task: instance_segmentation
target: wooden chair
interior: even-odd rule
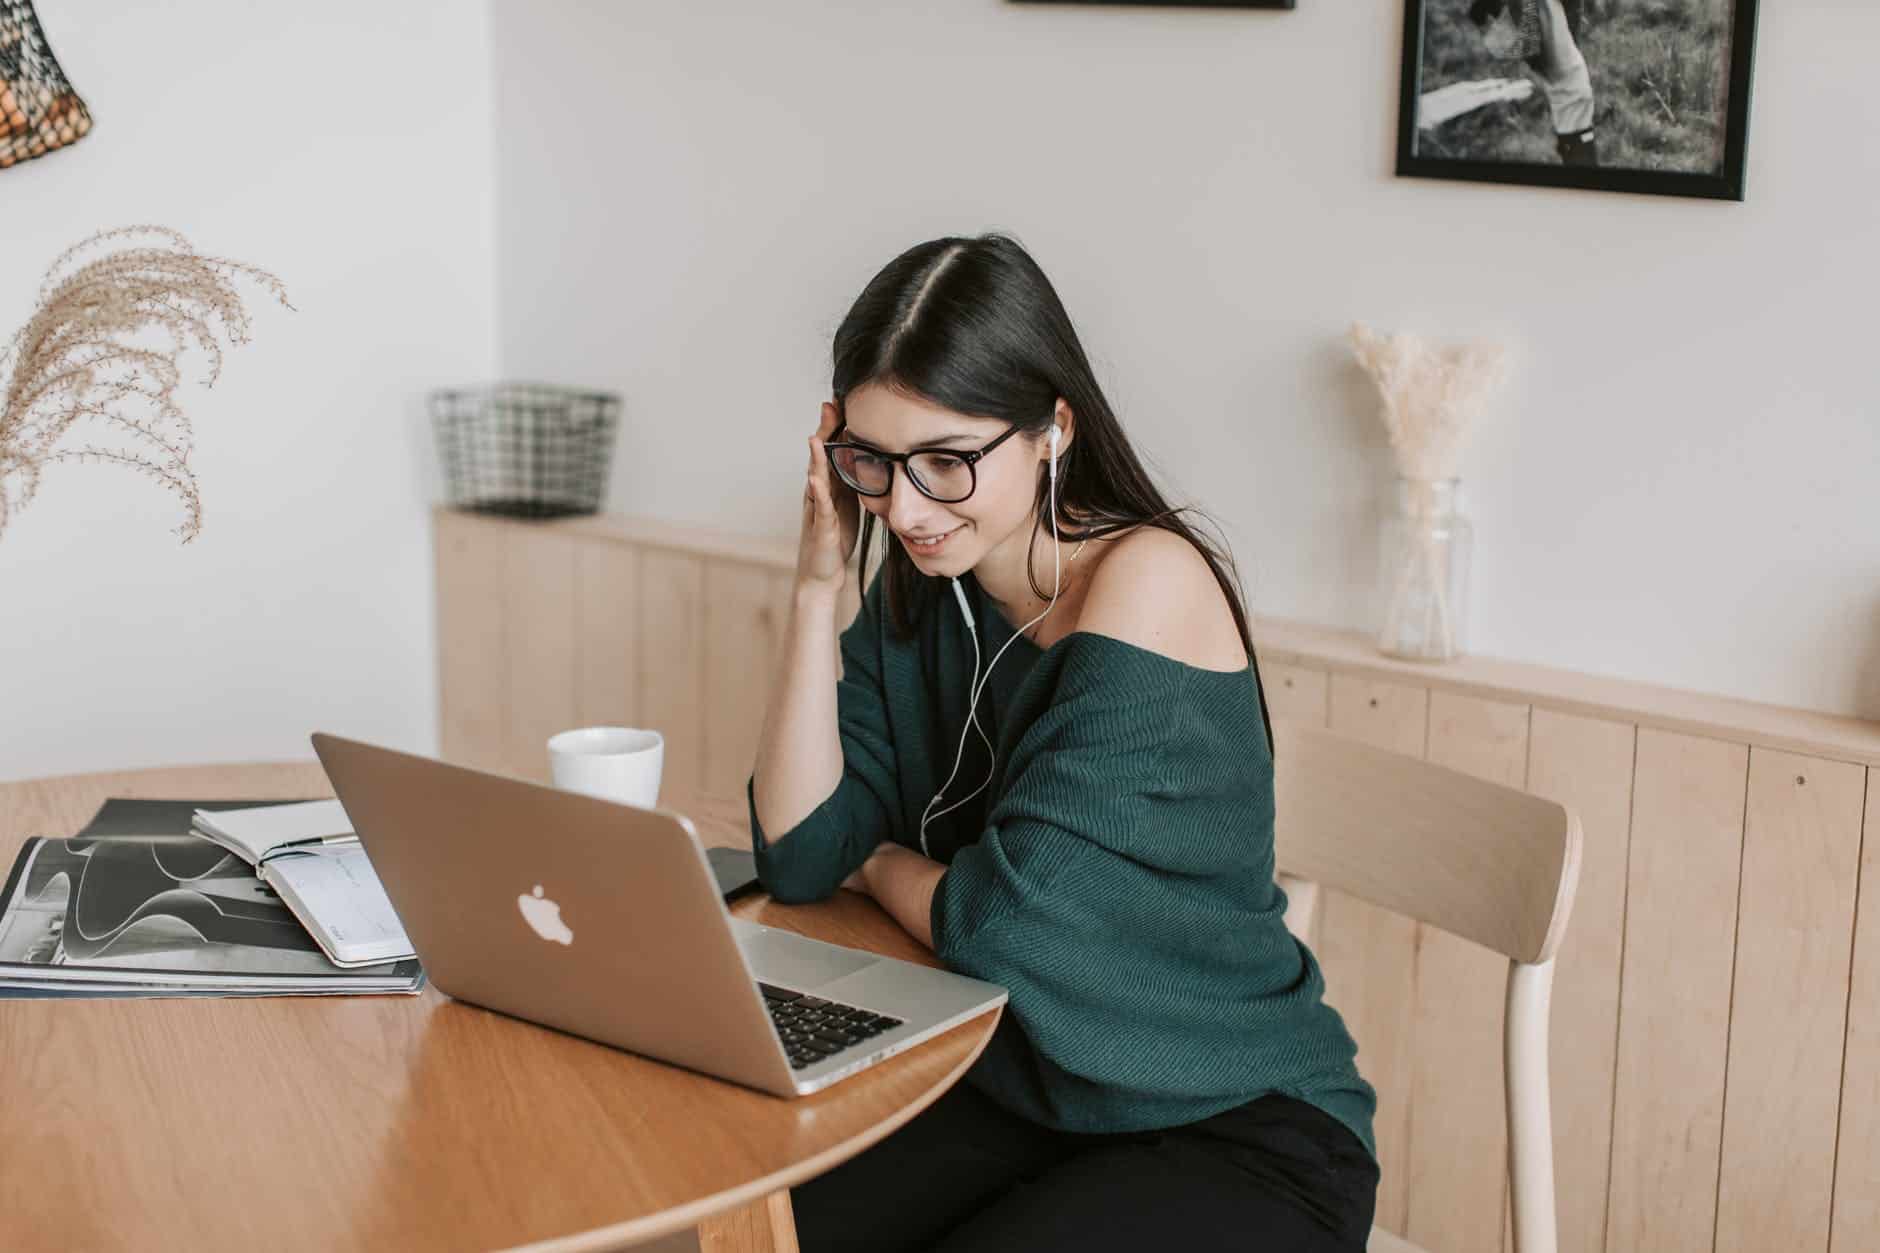
[[[1582,834],[1576,814],[1555,802],[1440,766],[1282,720],[1276,720],[1276,835],[1279,878],[1289,897],[1287,925],[1302,938],[1308,934],[1319,887],[1328,887],[1487,947],[1509,958],[1503,1037],[1508,1151],[1515,1253],[1557,1253],[1548,1063],[1549,1005],[1553,965],[1569,916],[1580,865]],[[1372,1253],[1400,1253],[1417,1248],[1395,1234],[1373,1226],[1368,1246]]]

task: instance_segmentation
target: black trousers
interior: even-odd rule
[[[1377,1165],[1350,1129],[1309,1103],[1272,1094],[1196,1123],[1158,1131],[1101,1135],[1057,1132],[1008,1113],[966,1082],[959,1082],[907,1124],[850,1160],[790,1191],[800,1253],[997,1253],[1074,1248],[1092,1253],[1110,1250],[1293,1250],[1362,1253],[1372,1220],[1379,1174]]]

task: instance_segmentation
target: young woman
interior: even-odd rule
[[[1288,932],[1274,869],[1272,737],[1244,610],[1217,554],[1162,500],[1105,399],[1052,284],[1015,240],[990,234],[925,242],[898,256],[869,282],[835,334],[833,392],[810,444],[793,612],[747,795],[760,880],[778,902],[819,901],[841,887],[867,892],[951,968],[1007,987],[1010,1000],[992,1039],[963,1080],[894,1134],[791,1193],[801,1249],[996,1253],[1009,1248],[1363,1250],[1379,1179],[1370,1124],[1376,1102],[1311,951]],[[893,533],[853,623],[837,635],[836,604],[859,534],[864,571],[877,521]]]

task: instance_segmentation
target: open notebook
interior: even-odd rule
[[[196,809],[192,824],[193,831],[255,866],[258,877],[278,894],[333,963],[343,967],[366,966],[416,955],[339,801],[328,800],[215,811]]]

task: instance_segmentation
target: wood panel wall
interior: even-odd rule
[[[1580,886],[1554,980],[1551,1065],[1561,1246],[1567,1253],[1859,1252],[1880,1247],[1880,755],[1880,726],[1500,663],[1426,668],[1378,661],[1347,634],[1255,623],[1271,712],[1552,797],[1577,811],[1586,836]],[[666,779],[741,799],[787,626],[795,546],[647,522],[516,523],[441,510],[436,514],[441,753],[454,761],[546,781],[546,737],[563,728],[600,723],[657,727],[667,738]],[[1380,1224],[1432,1249],[1494,1253],[1509,1246],[1500,1034],[1506,962],[1463,940],[1328,891],[1312,932],[1331,1000],[1360,1044],[1359,1067],[1379,1091]],[[848,622],[858,602],[850,591],[838,620]]]
[[[689,546],[684,531],[653,531],[653,538],[629,539],[558,523],[524,523],[440,509],[434,516],[439,637],[440,752],[452,761],[542,782],[549,780],[546,740],[558,731],[586,725],[626,725],[658,729],[667,741],[661,783],[741,800],[751,768],[790,610],[793,566],[780,564],[775,544]],[[846,625],[859,607],[859,595],[851,584],[837,610]]]

